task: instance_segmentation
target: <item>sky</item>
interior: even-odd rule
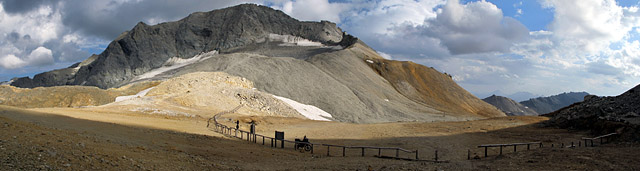
[[[0,0],[0,82],[16,77],[32,76],[42,72],[66,67],[102,52],[107,45],[121,33],[131,29],[139,21],[151,24],[178,20],[196,11],[209,11],[244,3],[262,4],[280,10],[300,20],[307,21],[329,20],[336,23],[342,30],[359,38],[388,59],[411,61],[451,74],[457,83],[480,98],[493,94],[504,95],[525,93],[545,96],[574,91],[583,91],[602,96],[618,95],[640,83],[640,3],[636,0],[397,0],[359,0],[349,1],[327,0],[189,0],[29,0]]]

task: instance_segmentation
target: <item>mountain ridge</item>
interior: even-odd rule
[[[496,107],[505,113],[509,116],[537,116],[538,114],[537,112],[533,110],[528,107],[521,104],[507,97],[501,96],[492,95],[492,96],[486,98],[482,100]]]
[[[253,81],[257,90],[317,107],[331,114],[336,121],[366,123],[406,121],[460,121],[505,116],[503,112],[477,98],[459,86],[448,76],[424,66],[410,62],[384,60],[379,54],[357,38],[345,33],[333,23],[325,21],[317,22],[301,22],[271,8],[252,4],[245,4],[218,10],[194,13],[183,19],[150,26],[140,22],[132,30],[125,32],[109,44],[105,51],[71,67],[38,74],[33,79],[23,78],[14,81],[12,85],[27,87],[70,85],[96,86],[101,88],[116,87],[144,81],[164,80],[195,72],[221,72]],[[412,89],[421,91],[403,91]]]
[[[590,94],[586,92],[572,92],[566,93],[566,92],[560,94],[544,97],[533,98],[525,101],[519,102],[522,104],[532,109],[540,114],[544,114],[552,112],[564,107],[568,106],[574,103],[579,102],[583,100],[585,96]]]

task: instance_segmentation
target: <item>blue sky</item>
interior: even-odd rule
[[[100,53],[119,33],[131,29],[139,20],[148,24],[177,20],[197,11],[208,11],[244,3],[254,3],[263,4],[282,11],[300,20],[327,20],[337,23],[343,30],[360,38],[384,56],[396,60],[409,60],[452,74],[457,83],[474,94],[481,96],[500,91],[504,96],[522,91],[538,95],[550,95],[571,91],[585,91],[599,95],[617,95],[640,83],[640,16],[638,0],[629,1],[599,0],[479,0],[373,0],[338,1],[332,0],[217,0],[164,1],[142,0],[92,0],[71,2],[66,0],[29,1],[0,0],[0,82],[14,77],[31,76],[37,73],[65,67],[85,59],[94,53]]]

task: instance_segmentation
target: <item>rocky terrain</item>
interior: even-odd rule
[[[547,97],[541,97],[535,98],[520,102],[522,105],[526,106],[540,114],[544,114],[552,112],[564,107],[568,106],[574,103],[582,101],[585,96],[590,95],[586,92],[570,92],[568,93],[564,93]]]
[[[583,102],[577,103],[546,115],[551,118],[548,124],[552,126],[557,126],[562,128],[583,129],[589,130],[596,134],[603,134],[615,132],[621,134],[623,138],[631,140],[640,141],[640,85],[635,87],[620,95],[611,97],[599,97],[591,95],[585,97]]]
[[[482,99],[484,101],[494,106],[495,106],[509,116],[536,116],[539,114],[538,113],[531,109],[513,100],[506,97],[493,95],[492,96]]]
[[[302,22],[292,18],[280,11],[259,5],[245,4],[218,10],[194,13],[179,21],[162,23],[152,26],[140,23],[114,40],[102,54],[94,55],[80,63],[67,68],[39,74],[31,78],[14,79],[11,85],[19,87],[32,87],[66,85],[96,86],[102,88],[117,87],[149,81],[163,81],[196,72],[220,72],[250,80],[257,91],[289,99],[297,103],[316,107],[332,116],[332,120],[346,122],[369,123],[405,121],[460,121],[505,116],[503,112],[477,98],[456,84],[450,77],[435,70],[415,63],[385,60],[374,50],[355,37],[342,32],[333,22]],[[179,101],[192,101],[198,96],[186,96]],[[210,99],[209,105],[221,102]],[[275,105],[261,108],[280,108]],[[231,104],[236,102],[223,102],[219,104]],[[276,103],[263,103],[269,105]]]
[[[103,105],[114,102],[118,96],[123,96],[135,94],[143,90],[159,84],[157,81],[148,81],[129,85],[118,88],[102,89],[90,86],[65,86],[29,88],[18,88],[6,85],[0,85],[0,105],[5,105],[29,108],[58,107],[73,107],[96,106]]]
[[[318,42],[332,44],[336,44],[342,40],[342,31],[331,22],[302,22],[290,17],[284,13],[265,6],[250,4],[236,6],[209,12],[200,12],[194,13],[183,19],[173,22],[167,22],[152,26],[140,22],[131,30],[123,33],[108,45],[105,51],[96,56],[92,56],[84,62],[66,69],[57,70],[36,75],[33,79],[23,78],[15,80],[11,85],[19,87],[29,87],[68,85],[79,85],[96,86],[102,88],[109,88],[121,85],[125,82],[152,69],[161,67],[167,60],[173,57],[184,58],[190,58],[200,53],[217,50],[222,51],[227,51],[237,47],[263,41],[268,38],[269,34],[291,35]]]

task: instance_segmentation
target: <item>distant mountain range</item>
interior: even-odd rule
[[[570,92],[568,93],[564,93],[547,97],[541,97],[535,98],[520,102],[522,104],[534,110],[539,114],[544,114],[552,112],[575,103],[583,101],[585,96],[590,94],[586,92]]]
[[[519,103],[507,97],[501,96],[493,95],[482,100],[495,106],[506,114],[510,116],[516,116],[529,115],[534,116],[536,115],[549,113],[583,100],[585,96],[590,95],[585,92],[571,92],[567,93],[564,93],[547,97],[543,97],[533,98]]]
[[[488,93],[479,93],[475,94],[478,98],[493,96],[493,95],[505,97],[509,98],[517,102],[528,100],[532,98],[542,97],[542,95],[535,94],[528,92],[523,92],[523,91],[510,94],[505,93],[501,92],[503,91],[498,90]]]
[[[533,110],[528,107],[521,104],[509,98],[501,96],[500,96],[493,95],[482,100],[484,101],[495,106],[509,116],[537,116],[538,114],[537,112]]]

